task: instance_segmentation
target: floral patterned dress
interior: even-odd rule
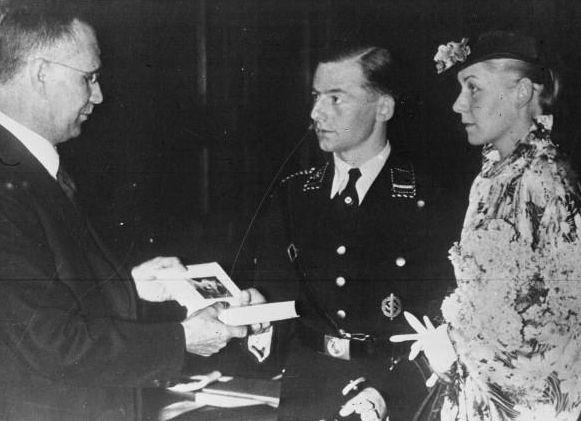
[[[543,420],[576,421],[581,409],[581,227],[580,203],[576,185],[570,180],[567,169],[558,157],[557,149],[550,139],[550,116],[541,116],[509,157],[500,162],[498,152],[488,146],[483,149],[483,167],[473,184],[460,242],[453,245],[450,254],[457,280],[457,290],[443,301],[442,309],[458,357],[438,408],[442,421],[518,420],[522,421]]]

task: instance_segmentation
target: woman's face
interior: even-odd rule
[[[462,90],[453,105],[453,110],[461,115],[462,122],[467,134],[469,143],[473,145],[483,145],[489,143],[495,144],[496,149],[502,150],[504,146],[512,144],[518,139],[517,126],[518,111],[517,94],[517,85],[519,78],[515,72],[504,70],[502,66],[502,59],[496,59],[477,63],[462,70],[458,73],[457,78]]]

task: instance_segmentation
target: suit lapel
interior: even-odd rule
[[[13,180],[33,192],[34,196],[47,204],[47,209],[52,209],[66,220],[75,222],[79,219],[74,208],[67,197],[58,184],[39,161],[29,152],[27,148],[8,131],[4,127],[0,126],[0,160],[1,170],[10,174]]]
[[[0,170],[10,174],[9,179],[27,189],[44,211],[52,215],[53,219],[57,220],[61,229],[66,229],[74,240],[79,244],[81,250],[85,250],[87,257],[91,249],[101,257],[101,261],[109,267],[110,276],[100,280],[101,284],[116,280],[117,287],[123,285],[123,289],[131,306],[131,313],[135,315],[136,309],[135,296],[130,276],[119,264],[103,244],[99,237],[83,213],[67,196],[57,182],[37,159],[28,150],[25,146],[8,131],[0,125]]]

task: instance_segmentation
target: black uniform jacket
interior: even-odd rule
[[[403,310],[419,316],[426,314],[437,318],[442,300],[452,283],[453,278],[447,254],[453,235],[440,224],[444,209],[433,198],[442,192],[426,192],[424,180],[408,160],[393,152],[359,207],[350,208],[336,198],[330,199],[334,170],[332,161],[321,166],[296,173],[284,179],[262,221],[260,248],[255,257],[257,284],[271,301],[296,299],[301,316],[298,321],[275,325],[279,338],[276,348],[286,370],[284,378],[281,414],[281,419],[331,419],[343,400],[339,392],[348,382],[362,376],[383,393],[394,421],[411,419],[426,393],[421,371],[407,360],[409,344],[391,345],[388,339],[392,334],[412,332],[403,316]],[[347,360],[324,356],[324,334],[340,336],[342,332],[371,336],[364,346],[358,346],[360,354]]]
[[[177,377],[183,364],[185,350],[183,329],[179,322],[147,323],[145,314],[165,306],[139,301],[129,274],[117,265],[89,226],[86,220],[45,169],[27,149],[5,129],[0,127],[0,390],[0,420],[134,420],[140,418],[140,387],[154,386]]]

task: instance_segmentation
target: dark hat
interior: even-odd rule
[[[459,43],[452,42],[440,48],[434,59],[437,63],[438,72],[440,73],[452,67],[457,72],[476,63],[492,59],[506,58],[519,60],[540,66],[544,66],[546,61],[543,45],[532,37],[519,33],[507,31],[497,30],[484,33],[480,35],[475,43],[471,43],[468,39],[464,39]],[[453,51],[452,53],[446,54],[447,51]]]
[[[507,58],[516,59],[538,65],[542,64],[544,58],[542,52],[542,46],[532,37],[518,33],[498,30],[484,33],[480,36],[475,44],[471,48],[471,53],[465,62],[458,67],[464,68],[473,64],[487,60],[501,58]]]

